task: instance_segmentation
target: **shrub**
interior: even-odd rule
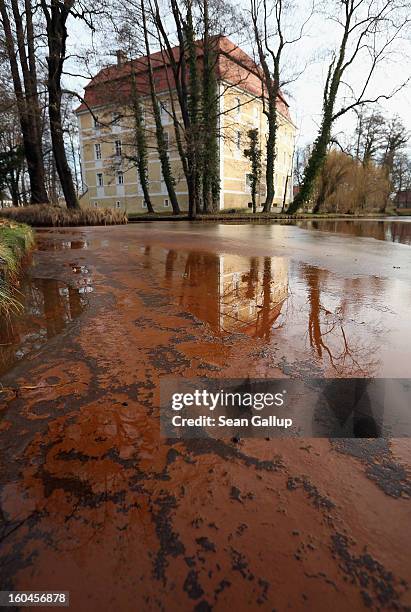
[[[0,217],[11,219],[15,221],[37,227],[51,227],[74,226],[97,225],[104,225],[127,224],[127,215],[125,211],[109,209],[84,208],[73,210],[50,205],[32,205],[24,207],[16,207],[0,209]]]

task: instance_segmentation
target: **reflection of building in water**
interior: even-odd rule
[[[288,265],[285,258],[257,257],[252,258],[226,254],[222,255],[197,252],[190,252],[185,258],[184,272],[182,276],[180,301],[182,305],[196,316],[210,324],[215,331],[240,332],[259,337],[268,337],[271,329],[281,312],[281,308],[288,294]],[[166,279],[171,280],[175,271],[179,270],[180,254],[170,251],[166,258],[165,267]]]
[[[87,294],[92,291],[91,278],[87,277],[80,281],[80,287],[74,287],[53,279],[24,279],[21,288],[20,297],[25,311],[13,313],[7,320],[2,320],[0,324],[0,376],[26,355],[38,349],[49,339],[60,333],[69,323],[80,315],[87,303]]]
[[[282,305],[288,294],[288,266],[286,258],[251,258],[247,261],[243,258],[232,255],[225,255],[220,257],[220,294],[221,298],[220,315],[220,327],[227,331],[240,331],[259,337],[265,337],[269,335],[271,327],[280,315]]]

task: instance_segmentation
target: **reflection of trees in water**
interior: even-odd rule
[[[272,298],[272,285],[273,281],[272,274],[272,261],[270,257],[265,257],[264,260],[263,279],[262,284],[262,303],[258,305],[259,311],[257,317],[255,331],[255,336],[269,340],[275,322],[278,318],[281,312],[281,309],[285,299],[285,295],[277,304]]]
[[[207,322],[215,329],[220,330],[220,260],[218,255],[210,253],[189,252],[186,258],[182,284],[181,305],[191,310],[194,315]]]
[[[391,238],[393,242],[399,243],[406,244],[411,246],[411,223],[407,222],[393,222],[390,224],[391,234]]]
[[[302,220],[296,224],[303,229],[314,229],[334,233],[339,233],[357,237],[370,237],[378,240],[394,242],[411,245],[411,224],[406,222],[379,220],[327,220]]]
[[[70,249],[88,249],[88,242],[84,239],[79,238],[72,240],[64,240],[56,238],[52,239],[47,235],[37,235],[36,244],[37,250],[44,251],[58,251]]]
[[[303,274],[306,284],[309,302],[308,325],[308,334],[310,345],[315,351],[321,360],[327,357],[333,369],[340,373],[370,374],[378,364],[378,360],[373,358],[375,347],[368,345],[366,337],[353,339],[345,329],[349,318],[348,309],[350,302],[347,298],[347,291],[342,291],[339,304],[332,312],[323,305],[321,299],[322,283],[326,281],[328,273],[315,267],[306,265],[303,268]]]
[[[249,258],[194,251],[184,254],[171,250],[167,252],[164,264],[164,277],[173,290],[180,288],[180,304],[196,316],[209,324],[214,330],[228,332],[239,331],[256,337],[269,338],[273,325],[279,316],[288,291],[288,278],[284,263],[280,262],[282,266],[277,272],[280,278],[274,279],[275,261],[269,257],[264,258],[254,257]]]
[[[150,245],[146,245],[144,248],[144,255],[145,257],[143,263],[143,267],[146,269],[151,269],[152,266],[151,247]]]
[[[255,299],[259,273],[259,261],[257,257],[250,257],[250,268],[249,272],[247,276],[247,285],[246,298],[251,300]]]
[[[82,293],[82,289],[68,286],[53,279],[27,279],[22,282],[21,293],[21,299],[24,309],[23,313],[12,316],[7,320],[0,323],[0,373],[4,372],[25,355],[39,348],[45,341],[61,332],[68,323],[80,315],[87,302],[86,293]]]
[[[167,280],[171,280],[173,275],[174,268],[177,257],[177,252],[174,250],[169,250],[166,257],[165,268],[165,279]]]

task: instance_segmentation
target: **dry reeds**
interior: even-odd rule
[[[128,221],[126,212],[121,210],[89,208],[84,208],[72,210],[56,206],[39,204],[23,207],[16,207],[0,209],[0,217],[11,219],[17,222],[26,224],[37,227],[87,226],[98,225],[111,225],[126,224]]]
[[[34,244],[34,237],[31,228],[26,225],[22,225],[0,219],[0,314],[3,316],[14,310],[19,310],[20,306],[18,300],[14,297],[18,283],[18,276],[22,261]]]

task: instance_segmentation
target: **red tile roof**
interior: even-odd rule
[[[143,56],[120,64],[111,65],[101,70],[85,87],[84,102],[77,108],[76,112],[84,111],[89,107],[93,108],[113,104],[119,104],[130,94],[131,86],[131,76],[134,72],[137,87],[141,95],[149,95],[148,70],[147,56]],[[220,36],[214,38],[214,51],[217,55],[216,66],[217,79],[244,90],[256,96],[260,96],[262,91],[261,70],[251,57],[226,37]],[[168,83],[172,85],[174,81],[171,67],[166,52],[158,51],[150,55],[157,93],[168,91]],[[290,120],[289,105],[281,93],[278,98],[278,111]],[[197,55],[199,62],[203,54],[202,44],[200,42],[197,46]],[[180,49],[177,45],[172,50],[174,57],[178,60],[180,56]]]

